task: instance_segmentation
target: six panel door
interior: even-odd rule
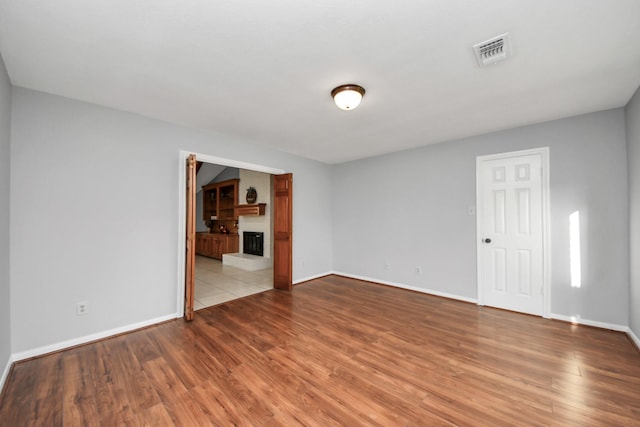
[[[481,240],[479,247],[479,278],[482,298],[480,302],[487,305],[542,316],[544,308],[543,287],[543,241],[542,188],[542,159],[540,154],[532,154],[484,161],[480,164],[481,189],[478,195],[482,198],[479,209],[479,233]]]

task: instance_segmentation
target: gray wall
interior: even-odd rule
[[[127,113],[15,87],[12,98],[11,205],[11,300],[12,350],[16,353],[173,314],[176,310],[177,279],[179,151],[184,150],[281,169],[293,173],[293,224],[294,280],[328,272],[331,268],[331,217],[325,213],[330,210],[331,196],[330,166],[252,144],[231,136],[185,128]],[[75,316],[75,303],[88,300],[88,315]]]
[[[0,58],[0,377],[2,375],[11,355],[10,312],[10,245],[9,241],[10,233],[9,221],[10,215],[10,133],[11,85],[1,55]]]
[[[239,179],[240,177],[240,173],[238,168],[232,167],[227,167],[221,172],[209,183],[219,182],[231,179]]]
[[[335,166],[333,175],[334,267],[337,271],[473,299],[477,298],[476,267],[475,216],[468,216],[468,207],[475,206],[475,156],[546,146],[550,147],[552,263],[552,314],[627,326],[629,281],[627,182],[624,109],[617,109],[504,131],[348,163]],[[571,288],[569,269],[569,214],[580,210],[582,230],[582,288]],[[416,274],[415,266],[422,266],[422,274]],[[389,270],[384,269],[385,262],[391,266]]]
[[[7,105],[11,99],[11,168],[9,173],[7,126],[1,126],[0,233],[8,233],[8,208],[12,217],[10,246],[11,312],[8,303],[7,267],[0,272],[0,338],[0,361],[7,360],[10,350],[16,353],[172,314],[176,307],[178,192],[178,151],[185,150],[282,169],[294,173],[294,281],[333,270],[471,298],[476,298],[475,217],[467,215],[467,207],[475,205],[475,156],[545,146],[551,148],[552,313],[625,326],[630,318],[634,332],[638,333],[638,274],[634,274],[631,307],[629,311],[629,227],[625,124],[625,110],[616,109],[333,166],[323,164],[265,148],[231,136],[180,127],[128,113],[19,88],[10,88],[6,75],[0,78],[0,121],[10,120]],[[582,220],[583,288],[571,289],[569,273],[568,216],[579,209]],[[639,182],[638,94],[626,110],[629,139],[632,201],[637,206]],[[76,301],[89,301],[89,315],[79,317],[74,314]],[[0,262],[8,266],[6,239],[1,239]],[[632,207],[632,226],[638,223],[638,210]],[[424,269],[420,276],[414,272],[416,264]],[[6,189],[10,172],[10,196]]]
[[[640,89],[638,89],[626,108],[626,129],[628,156],[629,180],[630,224],[630,272],[629,325],[636,337],[640,337]]]

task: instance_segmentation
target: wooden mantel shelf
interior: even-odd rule
[[[236,205],[235,208],[236,211],[235,216],[254,216],[265,215],[266,207],[266,203],[260,203],[256,204],[252,204]]]

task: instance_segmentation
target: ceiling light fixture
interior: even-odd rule
[[[365,93],[365,89],[359,85],[351,84],[345,84],[332,89],[331,94],[337,107],[343,110],[353,110],[359,105]]]

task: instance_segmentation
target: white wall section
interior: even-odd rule
[[[6,375],[11,355],[11,321],[10,317],[11,309],[10,286],[10,172],[11,168],[10,155],[10,128],[11,106],[11,95],[12,87],[1,56],[0,57],[0,391]]]
[[[331,218],[327,213],[331,200],[330,166],[259,146],[232,136],[190,129],[107,108],[15,87],[12,99],[11,205],[12,225],[11,255],[12,329],[12,352],[18,353],[170,315],[176,311],[178,200],[178,157],[181,150],[239,160],[286,170],[294,175],[293,230],[294,280],[331,271]],[[84,316],[75,316],[76,301],[88,301],[89,313]]]
[[[264,250],[263,256],[271,259],[273,250],[272,233],[272,192],[271,175],[265,173],[241,169],[240,171],[239,194],[238,204],[246,204],[246,197],[247,189],[252,186],[256,189],[258,197],[256,203],[266,203],[265,215],[259,216],[240,216],[238,220],[239,226],[239,252],[243,252],[243,232],[247,231],[264,232],[263,240]]]
[[[629,309],[629,326],[636,337],[640,337],[640,89],[638,89],[626,108],[626,129],[629,178],[630,256],[630,286]]]
[[[469,214],[469,207],[476,205],[475,161],[477,156],[550,146],[551,240],[551,314],[617,325],[627,325],[629,281],[627,182],[624,109],[616,109],[483,135],[407,151],[336,165],[333,172],[334,270],[354,275],[476,299],[476,266],[475,217]],[[581,220],[582,288],[570,287],[569,216],[579,210]]]

